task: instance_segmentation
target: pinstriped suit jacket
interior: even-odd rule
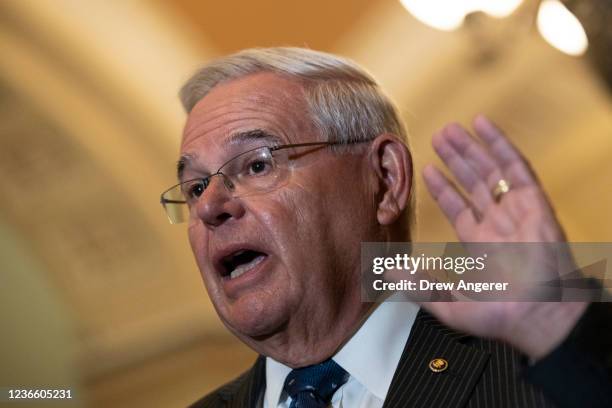
[[[554,406],[541,391],[523,380],[520,371],[524,365],[523,358],[519,353],[503,343],[477,338],[456,332],[446,327],[421,309],[415,321],[386,398],[383,408],[425,407],[429,408],[444,407],[467,407],[471,408],[508,407],[544,408]],[[265,358],[260,356],[253,367],[243,375],[193,404],[192,408],[225,408],[260,407],[265,389]],[[445,371],[436,373],[429,369],[429,361],[441,357],[448,361],[448,367]]]

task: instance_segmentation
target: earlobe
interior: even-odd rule
[[[371,148],[371,164],[377,177],[378,186],[376,195],[377,221],[382,225],[390,225],[396,222],[408,205],[411,191],[412,175],[412,162],[410,154],[406,146],[397,136],[390,134],[382,134],[373,141]]]
[[[388,198],[389,202],[384,205],[379,205],[377,212],[377,219],[380,225],[391,225],[394,221],[398,219],[401,212],[399,206],[392,196]]]

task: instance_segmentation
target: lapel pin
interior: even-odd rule
[[[432,360],[431,360],[429,364],[429,366],[430,370],[437,373],[437,372],[441,372],[445,371],[448,367],[448,361],[442,358],[436,358]]]

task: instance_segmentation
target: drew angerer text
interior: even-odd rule
[[[508,287],[508,282],[467,282],[462,279],[457,282],[432,282],[425,279],[421,279],[417,282],[403,279],[396,282],[386,282],[382,280],[375,280],[372,287],[377,291],[415,291],[419,290],[424,291],[434,290],[445,291],[470,291],[478,293],[485,291],[506,291]]]

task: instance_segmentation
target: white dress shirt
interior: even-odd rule
[[[332,358],[338,364],[350,374],[348,381],[333,395],[331,403],[333,408],[382,408],[385,399],[408,337],[419,309],[418,305],[409,302],[395,301],[381,302],[353,336]],[[289,408],[292,399],[283,390],[284,381],[292,369],[268,357],[266,361],[266,388],[263,403],[263,408]]]

